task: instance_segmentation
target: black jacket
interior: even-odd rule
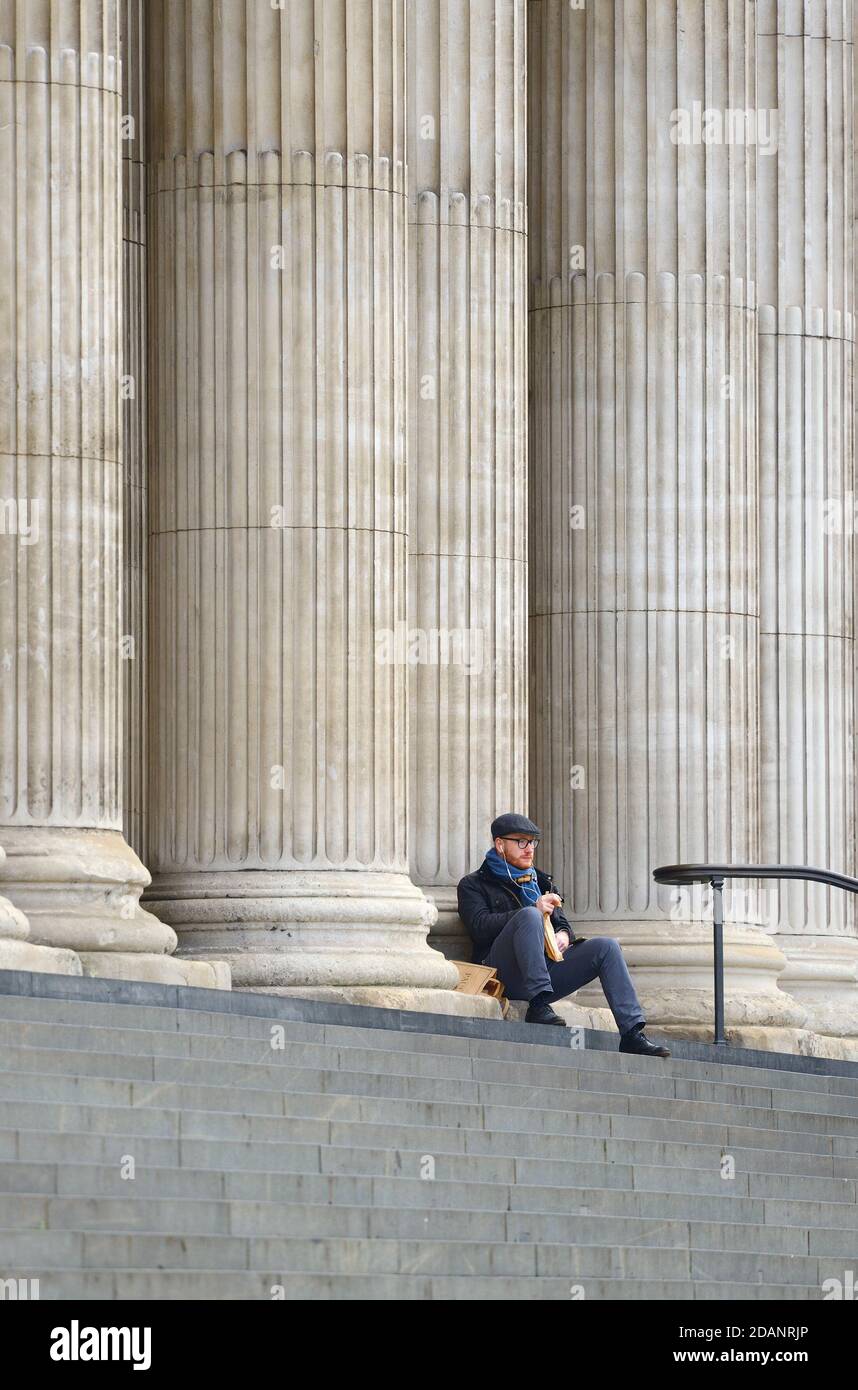
[[[477,871],[459,880],[457,892],[459,916],[467,929],[473,943],[472,962],[482,963],[492,944],[512,915],[525,905],[513,889],[494,874],[485,861]],[[567,932],[571,942],[576,939],[573,929],[561,909],[556,906],[550,919],[555,931],[562,930]],[[550,875],[537,869],[536,878],[541,893],[556,892]]]

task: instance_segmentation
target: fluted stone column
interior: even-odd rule
[[[408,4],[409,328],[409,498],[410,774],[411,873],[439,908],[433,942],[448,954],[470,959],[470,949],[456,911],[456,883],[480,862],[489,842],[489,823],[501,810],[527,807],[526,468],[526,293],[525,0],[413,0]]]
[[[757,739],[758,653],[756,331],[754,276],[754,147],[729,138],[722,118],[720,141],[703,140],[703,112],[754,108],[754,5],[743,1],[602,0],[576,10],[562,0],[537,0],[529,5],[531,354],[530,476],[531,494],[531,813],[549,832],[545,853],[581,934],[611,933],[621,940],[651,1023],[689,1035],[712,1036],[711,928],[698,909],[651,882],[654,866],[681,861],[749,862],[758,854]],[[786,961],[769,936],[740,911],[727,929],[727,1020],[734,1038],[795,1044],[805,1011],[776,985]],[[584,1004],[600,996],[590,989],[577,995]]]
[[[120,75],[117,0],[11,0],[0,9],[1,197],[5,198],[4,236],[0,242],[0,393],[0,495],[13,501],[19,542],[7,535],[0,542],[0,824],[6,856],[3,889],[29,919],[31,942],[78,953],[85,973],[215,983],[212,969],[194,972],[168,958],[176,940],[173,930],[139,907],[139,897],[150,876],[122,836],[119,640],[122,494],[119,395],[121,325],[120,258]]]
[[[758,103],[778,109],[778,156],[759,162],[758,191],[761,632],[760,639],[761,853],[766,861],[808,864],[855,875],[854,629],[853,314],[853,195],[852,2],[801,5],[765,0],[757,5]],[[858,1056],[858,940],[854,897],[816,885],[785,883],[771,893],[770,916],[790,965],[779,982],[808,1008],[808,1028],[843,1040],[843,1055]]]
[[[150,857],[156,878],[149,898],[180,933],[185,955],[226,955],[239,987],[458,1009],[456,969],[425,944],[434,908],[408,876],[406,666],[396,641],[406,615],[406,336],[405,7],[402,0],[368,0],[364,4],[174,3],[149,4],[152,108],[149,243],[152,340],[150,538],[151,648]]]
[[[147,499],[147,400],[146,149],[145,0],[120,0],[120,38],[123,69],[122,185],[123,321],[121,398],[124,495],[121,661],[124,709],[122,755],[124,830],[129,843],[146,863],[147,719],[146,701],[147,633],[146,561],[148,544]]]

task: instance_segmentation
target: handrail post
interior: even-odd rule
[[[713,892],[714,971],[715,1045],[726,1045],[727,1041],[724,1031],[724,963],[723,940],[723,891],[724,877],[713,877],[710,881]]]

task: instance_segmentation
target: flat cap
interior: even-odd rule
[[[492,838],[511,836],[522,834],[532,837],[541,837],[542,833],[539,827],[531,820],[520,814],[510,812],[498,816],[490,826]]]

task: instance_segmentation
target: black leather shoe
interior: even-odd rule
[[[648,1056],[665,1058],[671,1055],[668,1049],[663,1045],[654,1043],[647,1039],[642,1028],[621,1035],[618,1051],[626,1053]]]
[[[529,1006],[524,1021],[528,1023],[559,1025],[565,1027],[565,1022],[552,1008],[547,1002],[532,1002]]]

